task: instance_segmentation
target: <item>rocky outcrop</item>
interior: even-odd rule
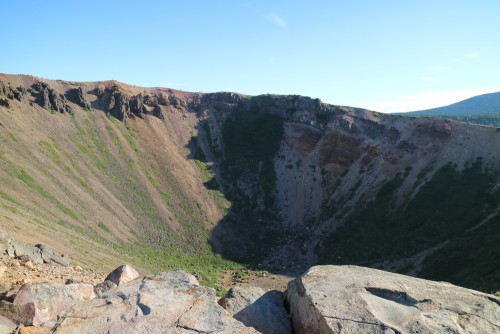
[[[126,94],[122,93],[116,85],[114,86],[106,87],[105,89],[99,88],[96,89],[92,92],[98,97],[101,109],[102,107],[106,113],[118,119],[123,121],[126,115],[130,112],[129,99]]]
[[[143,97],[140,93],[139,95],[132,97],[129,102],[130,110],[133,114],[141,118],[143,118],[143,113],[147,113],[147,109],[144,107],[143,102]]]
[[[131,281],[139,277],[139,273],[132,267],[129,265],[121,265],[110,273],[106,278],[105,281],[109,281],[119,286],[123,284]]]
[[[60,315],[57,323],[53,329],[53,333],[190,333],[257,333],[252,328],[248,328],[233,318],[222,308],[217,303],[214,289],[200,286],[194,277],[181,271],[174,271],[145,277],[141,280],[135,280],[124,284],[97,299],[76,304],[68,311]]]
[[[19,101],[21,101],[27,92],[27,89],[23,87],[19,87],[15,88],[10,85],[11,84],[6,84],[1,81],[0,82],[0,97],[5,97],[6,99],[0,99],[3,103],[8,104],[8,99],[12,100],[15,99]]]
[[[200,286],[195,277],[181,271],[177,271],[149,276],[121,283],[120,287],[108,280],[111,284],[107,292],[96,295],[94,291],[100,284],[94,286],[86,283],[58,284],[53,283],[25,284],[15,293],[12,299],[0,299],[0,329],[26,328],[26,332],[41,333],[111,333],[193,333],[197,332],[210,333],[258,333],[253,329],[248,327],[231,317],[229,313],[217,304],[215,290]],[[121,266],[111,274],[127,272],[136,273],[135,269],[128,266]],[[6,286],[0,290],[5,297],[3,290],[10,291],[10,287]]]
[[[38,244],[34,247],[39,249],[41,254],[41,257],[44,263],[55,263],[64,266],[69,266],[70,264],[70,260],[68,255],[66,254],[57,255],[55,252],[45,245],[43,244]]]
[[[31,86],[32,94],[36,97],[36,101],[43,109],[51,110],[62,113],[66,112],[71,114],[72,109],[69,105],[67,100],[65,96],[60,94],[57,92],[47,84],[43,82],[39,82]]]
[[[500,333],[500,299],[493,296],[455,286],[449,283],[429,281],[357,266],[315,266],[300,277],[290,282],[285,295],[295,333],[454,333]]]
[[[143,118],[145,114],[150,114],[161,119],[163,118],[160,105],[160,99],[157,97],[149,95],[145,95],[139,94],[131,97],[121,91],[117,85],[104,88],[98,88],[92,91],[98,98],[100,106],[106,112],[119,120],[123,120],[127,117],[136,117]],[[161,102],[168,103],[168,99],[164,97]]]
[[[91,105],[88,101],[85,93],[80,86],[79,88],[74,88],[67,91],[66,94],[67,99],[83,108],[87,109],[91,109]]]
[[[224,297],[219,300],[219,304],[223,307],[236,319],[240,321],[247,326],[252,327],[262,333],[277,334],[286,334],[291,333],[290,321],[286,310],[283,304],[283,296],[282,292],[274,290],[270,291],[266,291],[257,287],[233,287],[228,291]]]
[[[16,257],[16,258],[25,257],[27,261],[31,261],[36,264],[47,263],[53,263],[65,266],[70,266],[70,261],[69,256],[66,254],[58,255],[51,249],[45,245],[41,244],[34,246],[28,244],[20,241],[14,240],[4,231],[0,230],[0,255],[5,254],[11,258]]]

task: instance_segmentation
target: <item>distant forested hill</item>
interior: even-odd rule
[[[500,92],[478,95],[468,99],[446,106],[430,109],[415,111],[404,113],[404,115],[411,116],[441,116],[465,122],[490,126],[500,127]]]

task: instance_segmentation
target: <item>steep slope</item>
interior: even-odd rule
[[[451,257],[445,255],[465,244],[469,247],[493,231],[497,231],[500,200],[499,180],[500,152],[499,132],[493,128],[477,127],[449,120],[425,118],[415,119],[399,116],[388,116],[358,109],[326,105],[317,100],[295,96],[274,96],[268,95],[241,100],[231,112],[218,108],[213,109],[201,127],[210,139],[208,145],[219,169],[225,194],[234,202],[227,216],[214,230],[213,242],[221,246],[225,255],[238,261],[256,261],[277,270],[299,272],[314,262],[377,266],[385,269],[453,281],[485,290],[497,290],[499,250],[494,245],[500,237],[498,232],[489,235],[489,241],[476,248],[467,248]],[[466,258],[468,263],[474,262],[482,269],[465,275],[460,262]],[[445,264],[449,270],[434,271]]]
[[[452,120],[384,115],[365,110],[324,104],[320,100],[297,96],[266,95],[251,97],[230,93],[196,94],[158,88],[141,88],[114,82],[80,83],[44,80],[26,76],[1,75],[0,95],[1,151],[0,212],[3,226],[16,238],[33,243],[43,242],[89,266],[101,265],[108,269],[125,257],[144,270],[155,271],[181,267],[203,278],[202,283],[213,285],[224,268],[238,268],[238,264],[224,259],[266,268],[276,272],[300,272],[316,262],[361,264],[449,281],[488,291],[498,289],[499,262],[498,238],[500,191],[500,132],[493,128],[474,126]],[[461,268],[460,262],[477,264],[474,270]]]
[[[195,115],[186,111],[186,94],[178,92],[174,94],[166,90],[151,90],[128,86],[116,82],[76,83],[43,80],[26,76],[13,76],[1,75],[0,98],[4,103],[0,109],[1,139],[0,208],[2,225],[17,239],[32,243],[45,243],[90,267],[99,267],[106,271],[127,259],[144,269],[155,270],[181,267],[194,272],[217,266],[224,268],[229,265],[213,255],[207,241],[210,229],[222,218],[222,211],[211,199],[209,192],[200,182],[201,174],[195,163],[186,158],[189,153],[188,145],[196,123]],[[209,280],[216,281],[209,271],[203,274]],[[228,205],[221,199],[221,206]],[[204,261],[213,264],[203,266]]]

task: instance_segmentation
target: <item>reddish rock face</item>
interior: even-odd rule
[[[322,137],[322,131],[319,129],[305,124],[297,123],[286,123],[285,126],[285,139],[289,147],[294,150],[298,151],[302,158],[305,159],[310,155]]]
[[[416,126],[411,135],[417,136],[421,140],[426,142],[432,140],[444,140],[450,137],[452,130],[451,125],[449,120],[439,119],[426,119]]]

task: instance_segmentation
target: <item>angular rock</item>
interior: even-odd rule
[[[194,277],[181,271],[176,271],[144,277],[140,280],[134,280],[124,284],[97,299],[76,304],[68,311],[60,315],[57,323],[53,328],[53,333],[77,334],[96,333],[124,334],[132,333],[257,333],[254,329],[246,327],[241,323],[233,318],[221,307],[217,303],[214,289],[200,286]]]
[[[14,299],[16,295],[20,288],[20,286],[18,285],[14,285],[12,286],[8,284],[2,284],[0,287],[0,300],[4,301],[13,302]]]
[[[117,284],[114,283],[108,280],[105,280],[104,282],[97,284],[94,287],[94,291],[97,296],[101,296],[103,294],[107,292],[113,288],[117,287]]]
[[[7,318],[0,315],[0,333],[10,333],[14,331],[17,327],[17,323],[16,325],[14,322]]]
[[[0,283],[0,300],[6,299],[4,298],[11,289],[13,287],[9,284],[5,283]]]
[[[26,256],[27,257],[32,261],[37,264],[42,264],[43,262],[42,255],[40,249],[31,245],[25,243],[20,241],[15,240],[11,240],[11,244],[14,250],[14,253],[16,257]]]
[[[28,303],[20,305],[4,301],[0,301],[0,315],[9,319],[17,324],[32,324],[33,318],[35,315],[35,305],[32,303]]]
[[[43,244],[38,244],[34,246],[39,249],[40,249],[43,262],[48,263],[55,263],[64,266],[69,266],[70,264],[70,260],[68,255],[66,254],[59,255],[55,253],[54,252],[54,251]]]
[[[143,97],[140,93],[139,95],[132,97],[129,102],[130,111],[135,115],[141,118],[143,118],[143,114],[147,112],[143,105]]]
[[[283,303],[283,293],[277,290],[267,291],[257,287],[233,287],[228,291],[224,297],[219,300],[219,304],[223,307],[236,319],[240,321],[247,326],[252,327],[262,333],[291,333],[290,321],[286,310]]]
[[[139,273],[132,267],[128,265],[125,264],[120,266],[115,269],[110,273],[108,275],[105,280],[106,281],[112,281],[110,282],[117,284],[115,285],[120,285],[128,282],[135,279],[135,278],[139,277]]]
[[[128,96],[120,91],[118,86],[112,86],[110,87],[106,87],[105,90],[98,88],[93,92],[99,97],[99,104],[103,107],[107,114],[111,115],[119,120],[123,121],[130,112],[130,108]]]
[[[25,325],[44,326],[52,326],[60,313],[71,308],[75,304],[80,301],[89,300],[95,298],[94,290],[92,285],[80,283],[67,285],[59,284],[44,283],[40,284],[27,284],[22,286],[14,299],[13,304],[28,307],[27,305],[33,305],[33,314],[24,323]]]
[[[72,112],[71,107],[67,103],[66,97],[58,93],[47,84],[43,82],[39,82],[32,85],[32,90],[37,99],[37,103],[43,108],[49,110],[53,110],[61,113],[68,112]]]
[[[83,108],[87,109],[91,109],[91,105],[88,101],[84,92],[81,87],[77,87],[79,88],[74,88],[67,91],[65,95],[69,101],[70,101],[78,105]]]
[[[469,333],[500,333],[500,299],[490,295],[441,282],[434,282],[368,268],[353,266],[315,266],[300,277],[290,282],[285,296],[289,307],[293,328],[296,334],[305,333]]]

